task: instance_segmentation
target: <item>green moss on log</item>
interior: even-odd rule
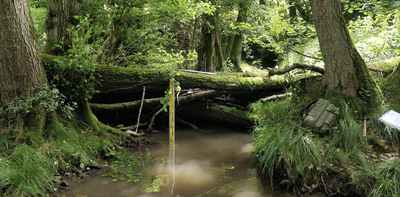
[[[400,62],[400,57],[394,57],[389,59],[380,61],[368,63],[368,67],[374,69],[386,71],[392,72]]]
[[[98,88],[102,93],[113,92],[127,93],[138,92],[142,92],[142,86],[144,85],[148,87],[147,91],[163,91],[168,88],[168,80],[170,76],[174,76],[175,79],[180,82],[181,87],[186,88],[202,88],[219,90],[244,91],[259,91],[283,89],[285,87],[290,83],[282,76],[267,77],[246,77],[211,75],[206,75],[199,73],[191,73],[180,71],[176,71],[165,69],[142,69],[106,66],[102,65],[98,65],[95,72],[102,76],[102,83]],[[57,62],[53,60],[61,57],[42,54],[39,56],[44,64],[53,65]],[[296,81],[316,75],[312,73],[300,75],[293,76],[291,80]]]

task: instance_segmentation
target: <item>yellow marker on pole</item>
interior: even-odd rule
[[[170,143],[169,150],[169,190],[171,195],[169,196],[173,196],[174,186],[174,171],[175,151],[175,102],[175,94],[174,79],[170,77],[170,90],[169,90],[171,94],[169,109],[169,116],[170,120],[169,124],[170,132],[169,139]]]

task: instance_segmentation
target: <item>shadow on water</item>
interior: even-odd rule
[[[108,197],[112,196],[119,197],[127,196],[150,197],[162,197],[171,196],[171,189],[174,196],[186,197],[205,196],[262,197],[279,197],[294,196],[293,194],[281,190],[277,188],[272,189],[265,185],[262,185],[260,180],[257,176],[254,169],[250,167],[251,135],[241,130],[229,128],[215,128],[203,130],[177,130],[176,135],[176,140],[173,189],[169,184],[169,163],[161,162],[145,169],[149,174],[148,179],[138,183],[123,181],[112,182],[112,178],[100,176],[108,169],[103,169],[95,173],[84,179],[75,179],[69,180],[69,187],[60,194],[59,196],[74,197],[79,194],[83,196],[94,197]],[[149,147],[151,155],[159,161],[169,158],[169,141],[168,132],[162,132],[151,137],[154,140],[160,142],[159,146]]]

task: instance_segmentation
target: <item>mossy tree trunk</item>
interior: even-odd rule
[[[8,102],[18,100],[24,100],[35,95],[37,90],[47,85],[47,80],[43,69],[40,64],[38,52],[37,34],[30,16],[30,12],[26,0],[2,0],[0,3],[0,107],[2,107]],[[33,129],[43,129],[45,121],[45,114],[43,110],[38,108],[33,110],[18,123],[21,127],[33,127]],[[0,124],[0,127],[5,126]]]
[[[243,42],[244,38],[244,32],[239,27],[239,31],[233,36],[233,40],[231,44],[232,44],[230,48],[229,59],[231,62],[235,71],[240,72],[241,72],[240,64],[241,60]],[[240,2],[238,6],[239,10],[237,19],[236,24],[240,25],[245,22],[246,22],[247,18],[248,9],[247,6],[251,2],[245,1],[241,2]]]
[[[198,49],[198,59],[197,70],[201,71],[212,72],[216,72],[217,70],[221,70],[224,64],[224,60],[221,43],[221,35],[220,28],[218,22],[218,9],[211,15],[205,13],[203,17],[202,36],[199,48]],[[212,5],[216,5],[215,0],[211,0]]]
[[[44,26],[46,34],[46,43],[43,50],[43,54],[44,53],[56,55],[62,55],[69,49],[72,44],[71,37],[73,36],[66,30],[80,23],[79,19],[76,19],[75,16],[80,16],[81,12],[81,7],[83,0],[65,0],[61,1],[59,0],[47,0],[47,12],[45,21]],[[56,44],[62,46],[62,48],[57,47]]]
[[[386,93],[388,101],[389,99],[392,102],[400,105],[400,64],[398,64],[398,65],[394,71],[382,82],[380,86],[383,92]]]
[[[324,82],[327,88],[327,94],[339,94],[345,97],[356,97],[359,91],[369,91],[369,98],[365,101],[369,104],[375,106],[381,103],[382,95],[380,90],[373,78],[361,56],[355,47],[348,32],[342,12],[340,0],[327,0],[323,1],[315,0],[311,0],[312,11],[314,15],[314,20],[322,54],[325,62],[325,67]]]

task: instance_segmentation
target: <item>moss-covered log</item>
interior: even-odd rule
[[[282,89],[288,85],[288,82],[282,77],[277,76],[271,77],[236,77],[230,76],[208,75],[178,71],[155,69],[144,69],[122,68],[116,67],[98,66],[96,72],[102,76],[103,81],[101,87],[99,87],[100,91],[104,93],[113,92],[124,93],[141,92],[142,85],[146,85],[148,87],[148,91],[157,90],[165,90],[168,86],[168,80],[169,76],[175,76],[174,78],[179,81],[182,88],[199,88],[230,91],[245,91],[254,92],[261,91]],[[313,74],[305,74],[303,75],[293,77],[294,82],[295,81],[315,75]]]

